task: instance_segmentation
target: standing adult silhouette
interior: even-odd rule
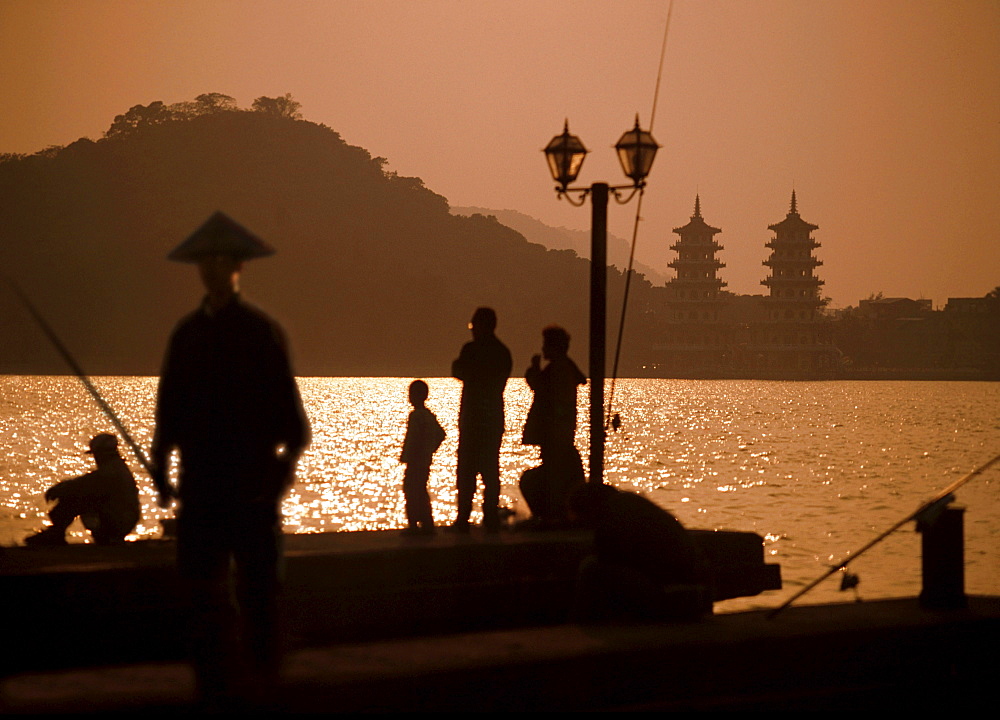
[[[452,375],[463,382],[459,419],[459,439],[457,457],[457,516],[451,528],[454,532],[467,533],[478,476],[482,477],[484,487],[482,508],[484,526],[487,532],[497,532],[499,528],[499,452],[504,430],[504,389],[512,368],[512,359],[509,350],[495,335],[497,316],[492,308],[480,307],[474,313],[469,326],[474,340],[465,344],[452,366]]]
[[[266,692],[278,678],[277,600],[282,552],[280,501],[293,481],[296,461],[309,439],[308,427],[280,326],[240,297],[238,283],[243,261],[272,254],[274,250],[222,213],[217,213],[168,256],[175,261],[197,263],[207,294],[201,306],[179,323],[170,340],[159,385],[153,446],[154,479],[164,508],[176,496],[180,502],[177,531],[177,563],[192,604],[192,651],[199,691],[209,706],[226,702],[229,697]],[[177,489],[167,480],[170,455],[175,448],[180,454],[180,480]]]

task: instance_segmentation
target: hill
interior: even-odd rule
[[[498,210],[475,207],[451,207],[452,214],[470,216],[476,214],[495,217],[503,224],[519,232],[530,242],[538,243],[549,249],[567,249],[576,252],[580,257],[589,259],[591,236],[589,231],[574,230],[563,227],[558,228],[547,225],[528,215],[510,209]],[[607,240],[608,263],[622,271],[627,270],[630,252],[630,243],[624,239],[609,233]],[[655,285],[663,285],[669,278],[653,267],[636,262],[634,266],[635,271]]]
[[[489,216],[452,216],[446,199],[425,187],[419,178],[401,177],[385,170],[385,160],[344,142],[333,129],[301,119],[291,98],[258,98],[252,110],[239,110],[226,96],[211,94],[179,106],[137,106],[116,118],[104,139],[84,139],[28,156],[0,155],[0,263],[33,299],[89,374],[156,374],[170,328],[199,302],[201,291],[194,268],[165,261],[166,254],[217,209],[227,213],[278,248],[277,256],[248,264],[243,279],[245,295],[283,323],[290,337],[299,375],[450,375],[450,363],[469,336],[465,325],[477,305],[495,306],[500,318],[498,333],[511,347],[518,373],[539,348],[542,325],[563,324],[576,339],[570,353],[586,364],[588,263],[571,251],[549,251]],[[68,371],[9,291],[0,294],[0,331],[5,341],[0,356],[0,373],[60,373]],[[634,301],[641,305],[648,283],[633,284]],[[610,286],[620,290],[622,275],[611,271]]]

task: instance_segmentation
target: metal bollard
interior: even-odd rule
[[[964,507],[944,507],[935,518],[919,519],[916,530],[922,534],[921,548],[922,556],[922,590],[918,599],[922,607],[930,609],[961,609],[967,607],[967,599],[964,590]]]

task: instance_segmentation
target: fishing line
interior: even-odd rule
[[[152,474],[152,465],[144,450],[134,440],[124,424],[92,383],[69,351],[20,287],[11,279],[7,277],[7,282],[59,353],[67,363],[103,412],[116,428],[141,465],[148,473]]]
[[[625,285],[618,331],[605,420],[605,428],[612,426],[616,431],[621,424],[618,415],[612,416],[615,390],[624,331],[624,327],[629,297],[637,239],[645,187],[639,190],[633,227],[630,255],[625,277]],[[649,129],[651,134],[655,119],[662,76],[673,5],[673,0],[669,4],[662,43],[651,111]]]
[[[847,556],[839,563],[830,567],[825,573],[795,594],[778,607],[770,612],[766,617],[772,619],[796,600],[810,591],[824,580],[839,571],[846,568],[848,564],[892,534],[901,527],[907,523],[922,516],[930,515],[938,506],[942,508],[953,500],[952,496],[955,491],[972,479],[985,471],[1000,460],[1000,455],[997,455],[971,472],[942,490],[929,500],[920,505],[917,509],[869,542],[856,552]]]

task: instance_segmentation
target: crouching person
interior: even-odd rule
[[[571,616],[572,621],[583,623],[623,621],[656,621],[691,619],[711,610],[710,581],[706,563],[687,530],[668,512],[644,497],[603,484],[589,484],[571,496],[570,512],[581,524],[594,530],[594,552],[581,562]]]
[[[66,545],[65,531],[78,516],[99,545],[121,544],[142,517],[137,487],[133,475],[118,452],[118,437],[108,433],[101,433],[91,439],[88,452],[94,459],[97,469],[82,476],[60,482],[46,491],[45,500],[56,503],[49,512],[51,526],[27,538],[25,542],[28,546]]]

